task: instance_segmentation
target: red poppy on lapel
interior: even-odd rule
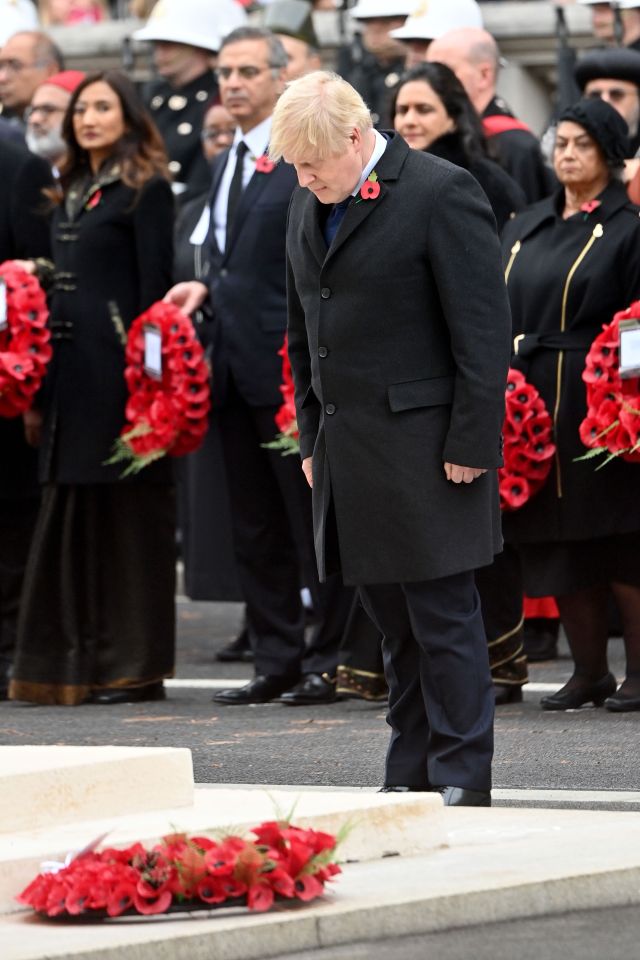
[[[365,200],[372,200],[377,198],[380,193],[380,184],[378,181],[378,177],[375,171],[372,171],[369,176],[360,189],[360,197]]]
[[[580,208],[581,211],[588,215],[601,206],[601,201],[597,200],[592,200],[582,204]]]
[[[258,173],[269,174],[275,169],[275,163],[269,159],[266,153],[256,159],[255,169]]]
[[[85,210],[91,210],[98,206],[102,199],[102,193],[101,189],[97,189],[88,199],[85,204]]]

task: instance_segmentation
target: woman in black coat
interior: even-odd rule
[[[544,709],[570,709],[591,701],[615,711],[640,710],[640,501],[637,494],[640,468],[617,459],[597,472],[592,461],[578,460],[586,451],[579,438],[579,426],[586,413],[586,393],[582,375],[589,346],[613,315],[640,297],[640,216],[617,176],[626,155],[626,124],[614,109],[600,100],[583,100],[565,112],[559,120],[553,163],[562,188],[553,196],[529,208],[506,227],[503,237],[505,265],[518,353],[513,362],[539,390],[553,419],[557,452],[551,473],[543,489],[519,510],[505,518],[505,538],[517,545],[524,564],[526,592],[532,596],[555,595],[575,663],[573,676],[559,692],[542,700]],[[607,598],[611,589],[623,622],[628,674],[619,691],[607,665]]]
[[[171,465],[165,461],[154,463],[134,479],[121,480],[121,466],[104,464],[124,424],[127,390],[124,379],[126,330],[136,316],[164,294],[171,284],[173,203],[161,141],[128,79],[114,71],[88,77],[73,94],[63,127],[69,155],[61,171],[61,192],[53,219],[52,252],[55,265],[50,321],[54,354],[39,401],[41,413],[40,473],[43,500],[28,565],[10,697],[45,703],[116,702],[162,698],[162,680],[174,671],[174,492]]]

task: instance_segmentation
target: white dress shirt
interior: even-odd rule
[[[264,154],[268,146],[271,132],[272,120],[271,116],[245,134],[238,128],[234,137],[234,141],[230,150],[226,166],[222,175],[212,211],[216,241],[220,251],[224,252],[226,244],[226,229],[228,194],[236,164],[236,152],[238,144],[243,140],[249,149],[245,154],[243,164],[243,188],[244,190],[254,173],[257,159]]]

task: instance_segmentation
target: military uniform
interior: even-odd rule
[[[210,173],[208,164],[202,152],[200,135],[207,104],[218,92],[217,82],[213,71],[208,71],[182,87],[176,88],[167,81],[161,79],[151,82],[145,90],[144,99],[164,140],[169,158],[169,166],[174,182],[174,191],[183,202],[206,192],[210,184]]]

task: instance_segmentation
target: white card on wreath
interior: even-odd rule
[[[4,331],[8,325],[6,285],[4,280],[0,279],[0,332]]]
[[[154,326],[146,326],[144,329],[144,367],[145,371],[151,378],[159,380],[162,378],[162,336],[160,330]]]

